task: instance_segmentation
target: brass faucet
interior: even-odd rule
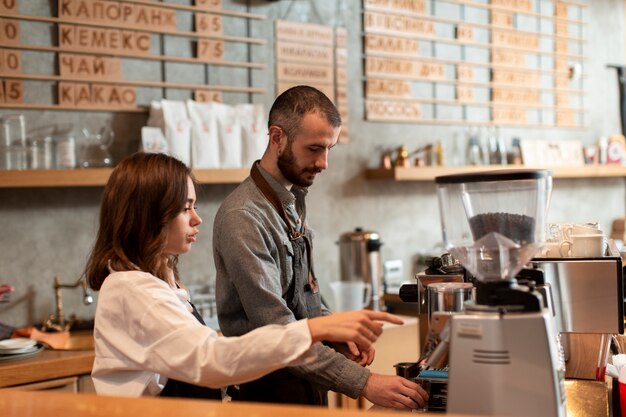
[[[70,320],[66,322],[63,310],[61,288],[75,288],[82,285],[83,295],[83,302],[85,305],[89,305],[93,303],[93,298],[88,289],[86,280],[84,276],[80,278],[73,284],[62,284],[56,275],[54,278],[53,286],[55,294],[56,313],[51,315],[42,325],[42,331],[52,330],[61,332],[69,330],[76,320],[75,314],[70,315]]]

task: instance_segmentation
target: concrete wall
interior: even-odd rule
[[[254,86],[267,88],[268,94],[253,95],[252,101],[264,103],[268,109],[273,100],[273,21],[279,19],[346,26],[349,38],[348,75],[351,142],[334,148],[329,157],[330,169],[318,178],[308,197],[308,221],[316,231],[315,262],[323,293],[330,299],[328,283],[339,277],[339,251],[336,243],[340,234],[361,227],[379,232],[384,243],[382,254],[384,259],[400,259],[404,261],[406,279],[412,277],[414,260],[417,254],[437,255],[442,252],[435,184],[419,182],[402,183],[365,181],[363,169],[376,164],[381,150],[406,144],[410,150],[439,139],[450,140],[456,137],[462,147],[464,127],[456,126],[435,126],[411,124],[370,123],[363,120],[361,36],[361,1],[344,0],[339,2],[250,1],[249,11],[266,15],[268,19],[251,24],[252,36],[269,39],[267,45],[253,47],[253,59],[268,63],[266,70],[252,72]],[[0,304],[0,322],[13,325],[37,324],[54,311],[52,281],[56,274],[68,283],[76,280],[81,274],[97,228],[98,206],[102,188],[30,189],[0,189],[0,283],[10,283],[16,287],[10,303]],[[624,63],[623,2],[616,0],[594,0],[588,9],[586,81],[589,130],[502,129],[501,134],[508,139],[515,135],[530,139],[577,139],[592,145],[598,136],[619,133],[618,104],[616,75],[605,67],[608,63]],[[625,194],[624,179],[609,179],[556,180],[548,221],[565,222],[599,221],[608,232],[614,219],[625,214]],[[47,111],[27,111],[26,115],[28,126],[34,128],[56,123],[70,123],[95,129],[111,116],[118,136],[113,150],[116,160],[136,149],[139,129],[145,122],[145,116],[119,113]],[[191,253],[181,257],[180,268],[186,283],[212,282],[215,276],[211,253],[212,220],[222,200],[235,187],[230,185],[204,185],[199,196],[199,210],[204,220],[198,242]],[[77,312],[80,317],[93,317],[94,307],[82,307],[80,291],[67,291],[63,293],[66,313]],[[223,0],[225,7],[246,10],[245,1]],[[249,100],[245,94],[231,94],[224,99],[231,104]],[[186,78],[189,68],[173,67],[167,70]],[[183,98],[180,92],[168,91],[169,98]],[[236,72],[245,86],[247,71]],[[33,10],[39,10],[34,2],[21,0]]]

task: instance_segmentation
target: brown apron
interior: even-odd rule
[[[251,170],[251,178],[259,189],[274,207],[289,229],[289,233],[293,254],[293,279],[284,297],[289,308],[293,313],[296,319],[300,319],[316,317],[321,315],[321,300],[318,283],[314,275],[312,264],[312,253],[311,236],[305,225],[304,211],[301,217],[302,231],[296,231],[289,220],[283,206],[275,192],[267,182],[259,170],[256,161]],[[327,391],[321,389],[310,382],[295,375],[286,369],[281,369],[252,382],[240,385],[238,396],[237,400],[246,401],[316,405],[328,405]]]

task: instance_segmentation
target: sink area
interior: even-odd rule
[[[29,337],[43,344],[48,348],[55,350],[93,350],[94,348],[93,330],[78,330],[55,332],[43,332],[33,328]]]
[[[94,350],[94,343],[93,332],[90,330],[82,330],[80,331],[71,331],[67,340],[65,343],[64,347],[60,348],[62,350]]]

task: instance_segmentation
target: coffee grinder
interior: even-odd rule
[[[444,243],[448,251],[475,277],[476,299],[465,303],[465,312],[451,316],[447,412],[483,415],[540,417],[553,416],[566,416],[563,362],[559,350],[553,316],[545,306],[540,293],[531,280],[522,286],[514,277],[542,246],[545,232],[545,218],[552,185],[551,172],[542,170],[502,170],[436,177],[436,181]]]

